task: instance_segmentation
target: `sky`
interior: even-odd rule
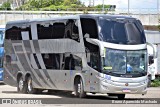
[[[135,9],[157,9],[157,1],[159,1],[159,5],[160,4],[160,0],[133,0],[129,0],[129,7]],[[104,4],[109,5],[116,5],[116,8],[128,8],[128,0],[104,0],[104,3]],[[102,2],[103,0],[93,0],[95,1],[95,5],[98,4],[102,4]],[[87,5],[89,4],[89,0],[82,0],[80,1],[85,2],[86,6]],[[160,6],[159,7],[160,9]]]

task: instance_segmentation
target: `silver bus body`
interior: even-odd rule
[[[118,72],[119,68],[114,71],[116,63],[115,64],[107,65],[107,59],[109,54],[116,53],[119,55],[128,55],[128,59],[126,56],[122,56],[123,58],[122,62],[126,64],[125,69],[129,65],[126,61],[133,56],[131,52],[135,53],[136,57],[135,59],[139,58],[137,63],[141,64],[141,60],[148,57],[146,52],[147,46],[145,42],[141,43],[130,43],[125,44],[121,43],[108,42],[100,40],[100,36],[100,31],[103,27],[99,28],[98,20],[105,17],[107,22],[113,19],[114,24],[118,20],[120,20],[119,24],[121,25],[123,20],[138,20],[133,18],[120,16],[100,15],[76,15],[78,16],[73,16],[40,20],[28,20],[22,21],[8,22],[6,26],[5,39],[5,49],[4,72],[4,82],[9,85],[16,86],[20,84],[20,78],[22,77],[23,82],[22,86],[25,86],[28,77],[32,77],[32,85],[34,89],[61,90],[75,91],[75,85],[79,78],[83,82],[82,87],[84,92],[98,93],[131,94],[146,94],[147,81],[147,68],[146,70],[147,62],[146,58],[144,61],[145,64],[142,66],[142,70],[138,71],[140,67],[138,69],[134,74],[129,71],[124,70],[123,74]],[[131,25],[127,24],[131,22],[128,21],[126,26],[133,26]],[[144,49],[144,52],[138,52]],[[98,32],[97,35],[93,33]],[[30,89],[29,85],[27,88]],[[143,28],[141,32],[143,33]],[[118,36],[121,38],[121,35]],[[122,67],[120,64],[119,67]],[[111,31],[107,31],[112,33]]]

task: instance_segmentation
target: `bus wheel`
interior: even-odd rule
[[[17,87],[17,91],[20,93],[27,93],[27,85],[26,81],[23,81],[23,77],[22,76],[18,79],[17,83],[18,81]]]
[[[75,92],[75,96],[80,98],[84,98],[86,96],[86,92],[84,92],[84,88],[82,79],[80,78],[81,79],[76,79],[74,86],[75,91],[73,92]]]
[[[123,100],[125,98],[125,94],[119,94],[117,95],[119,100]]]
[[[36,93],[36,89],[34,88],[33,87],[32,82],[32,78],[29,76],[27,79],[27,91],[29,94],[33,94]]]

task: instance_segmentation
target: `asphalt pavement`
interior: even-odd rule
[[[63,91],[53,92],[54,93],[49,93],[46,91],[42,92],[44,93],[36,94],[25,94],[17,93],[17,88],[2,84],[0,84],[0,107],[5,105],[5,107],[9,106],[16,107],[20,106],[27,107],[29,103],[30,105],[30,107],[36,107],[40,106],[47,107],[53,106],[70,107],[75,106],[73,107],[79,106],[77,107],[83,106],[81,107],[85,106],[89,107],[91,106],[93,107],[93,105],[97,107],[108,106],[117,107],[117,105],[120,106],[125,106],[129,104],[130,106],[130,107],[134,106],[135,107],[143,106],[148,107],[152,106],[153,107],[159,107],[160,105],[160,87],[154,88],[148,88],[148,91],[146,95],[141,95],[127,94],[125,100],[117,100],[117,97],[115,96],[109,96],[106,94],[95,94],[87,93],[87,97],[85,98],[77,98],[71,93]],[[13,104],[8,104],[4,103],[4,101],[7,99],[11,100],[11,103]],[[3,100],[4,100],[3,103],[2,100]]]

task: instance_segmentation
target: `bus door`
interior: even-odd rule
[[[62,72],[62,81],[64,85],[63,85],[64,87],[62,88],[72,90],[73,86],[72,88],[73,85],[71,81],[76,73],[80,73],[82,69],[82,60],[78,55],[70,53],[65,53],[63,58],[62,67],[64,70],[62,70],[63,74]]]

